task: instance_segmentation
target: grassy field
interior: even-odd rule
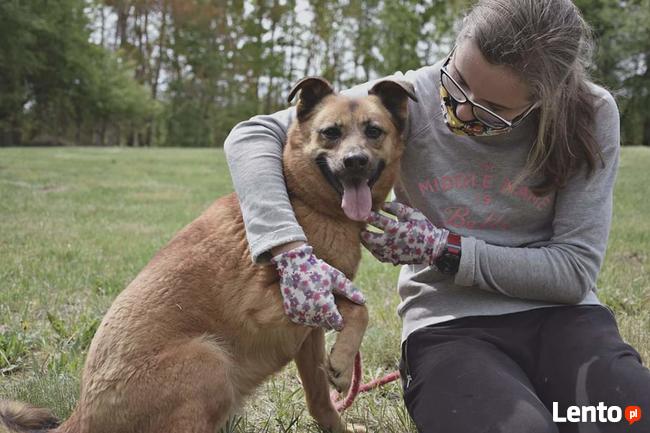
[[[78,395],[79,376],[87,348],[99,321],[113,299],[172,235],[192,220],[217,197],[233,190],[222,151],[218,150],[87,148],[21,149],[7,148],[0,150],[0,396],[50,407],[63,419],[70,413]],[[645,360],[650,359],[650,203],[646,193],[650,192],[650,148],[624,148],[616,191],[614,223],[606,260],[598,283],[601,298],[615,310],[623,337],[638,349]],[[380,264],[366,253],[357,281],[368,299],[372,322],[363,345],[365,380],[393,371],[398,363],[400,323],[394,312],[399,301],[395,289],[397,268]],[[270,380],[226,430],[232,432],[318,432],[307,413],[295,366],[290,365],[283,373]],[[393,384],[363,396],[345,413],[348,420],[366,425],[370,431],[403,433],[415,430],[402,403],[400,386]]]

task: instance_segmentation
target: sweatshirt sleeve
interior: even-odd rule
[[[526,247],[507,247],[491,245],[471,237],[463,237],[461,261],[454,283],[463,286],[477,286],[484,290],[495,291],[508,296],[526,299],[572,304],[581,302],[588,292],[595,289],[596,280],[604,257],[611,223],[613,203],[613,192],[619,159],[620,141],[619,113],[613,97],[607,92],[597,103],[594,136],[600,146],[604,168],[596,157],[596,170],[588,178],[584,169],[575,174],[569,181],[566,187],[556,193],[553,235],[549,241]]]
[[[246,230],[246,234],[253,262],[258,263],[268,262],[271,248],[293,241],[306,241],[306,236],[297,221],[289,199],[283,173],[282,156],[289,126],[294,116],[295,108],[289,108],[271,115],[256,116],[235,126],[228,136],[224,144],[224,149],[235,190],[239,200]]]

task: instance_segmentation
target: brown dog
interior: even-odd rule
[[[356,431],[344,426],[329,397],[328,379],[339,391],[349,388],[354,357],[358,350],[368,321],[367,309],[337,296],[337,305],[346,323],[327,358],[323,329],[296,325],[284,314],[276,267],[252,265],[237,197],[233,193],[216,201],[211,207],[174,237],[114,301],[93,339],[84,368],[79,403],[70,418],[53,431],[59,433],[122,433],[197,432],[214,433],[263,381],[295,359],[311,414],[322,427],[333,432]],[[290,101],[300,89],[296,120],[290,129],[284,153],[285,178],[295,213],[316,255],[353,278],[360,260],[359,232],[365,224],[348,218],[362,219],[373,207],[377,208],[384,200],[395,179],[403,147],[402,136],[407,114],[407,98],[416,99],[410,84],[383,80],[372,87],[367,97],[353,99],[336,94],[325,80],[308,77],[297,84],[290,94]],[[15,431],[34,431],[51,426],[53,421],[46,411],[18,403],[0,402],[0,426]]]

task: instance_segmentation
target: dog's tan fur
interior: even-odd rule
[[[238,198],[232,194],[220,199],[172,239],[116,299],[104,318],[91,344],[83,373],[80,399],[71,417],[56,429],[56,433],[199,432],[214,433],[261,383],[292,360],[296,361],[310,413],[322,427],[333,432],[356,431],[345,427],[330,400],[328,380],[342,391],[349,387],[354,357],[360,346],[368,319],[367,308],[337,297],[337,304],[345,323],[330,354],[326,356],[323,329],[295,325],[284,314],[276,267],[254,265],[249,254]],[[364,225],[347,219],[340,208],[341,197],[327,181],[314,162],[315,155],[325,152],[334,167],[352,149],[364,149],[374,160],[382,158],[387,166],[372,190],[375,208],[384,200],[395,178],[403,145],[399,128],[406,116],[405,87],[388,82],[374,88],[374,95],[354,100],[329,92],[327,86],[312,78],[298,85],[302,92],[298,107],[299,121],[292,123],[284,153],[285,178],[296,216],[317,256],[353,278],[360,260],[359,232]],[[340,124],[346,133],[334,147],[318,131],[322,125]],[[386,132],[380,140],[370,140],[363,135],[363,123],[371,118]],[[29,420],[29,408],[14,408],[14,412],[23,410],[23,419]],[[11,419],[7,404],[1,405],[6,419]],[[32,412],[32,419],[45,415]],[[20,420],[12,419],[17,428]]]

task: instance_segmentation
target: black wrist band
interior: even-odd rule
[[[459,268],[461,256],[461,236],[450,231],[447,238],[447,242],[440,256],[435,260],[435,265],[441,273],[449,275],[457,274]]]

